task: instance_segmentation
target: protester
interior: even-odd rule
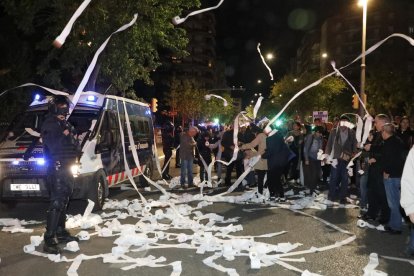
[[[324,130],[322,126],[316,126],[313,131],[313,133],[309,133],[305,138],[303,155],[304,155],[303,165],[304,179],[305,186],[310,189],[310,195],[313,195],[317,186],[320,180],[321,170],[321,161],[317,157],[319,150],[322,150],[322,134]]]
[[[267,175],[267,185],[269,189],[270,195],[270,200],[275,201],[279,201],[284,202],[285,200],[283,187],[281,179],[283,173],[286,165],[288,164],[289,159],[290,151],[284,140],[283,136],[279,133],[275,133],[266,139],[266,148],[262,158],[267,159],[268,168]]]
[[[223,146],[222,159],[227,162],[228,162],[232,159],[235,147],[233,140],[234,129],[229,129],[224,132],[222,137],[221,144]],[[236,175],[238,179],[243,172],[243,153],[239,151],[239,152],[235,160],[228,165],[227,166],[225,180],[225,185],[227,186],[231,186],[231,175],[234,168],[235,166],[236,170]]]
[[[382,167],[384,183],[388,205],[390,209],[390,218],[388,224],[385,228],[390,234],[400,234],[402,226],[402,218],[400,210],[400,192],[401,180],[405,159],[405,152],[404,145],[401,139],[394,135],[395,131],[394,125],[390,123],[384,125],[381,134],[384,142],[382,149],[383,167]]]
[[[396,130],[395,134],[403,141],[405,149],[406,156],[407,156],[409,151],[411,148],[413,144],[413,132],[410,128],[410,121],[408,117],[407,116],[403,116],[400,121],[398,128]]]
[[[255,139],[257,130],[253,131],[253,128],[257,128],[257,126],[253,124],[250,124],[240,136],[239,134],[239,144],[241,145],[252,142]],[[244,180],[242,182],[243,187],[242,188],[248,187],[252,187],[256,186],[256,180],[254,170],[251,170],[246,176]],[[243,162],[243,168],[245,172],[249,167],[250,161],[250,160],[252,156],[247,154],[245,151]]]
[[[304,140],[304,136],[301,129],[302,127],[300,122],[294,122],[293,127],[293,129],[286,135],[289,137],[293,137],[293,139],[289,144],[289,146],[290,150],[296,155],[289,162],[288,168],[289,172],[289,177],[293,183],[297,183],[299,182],[300,172],[300,165],[302,153],[301,154],[302,149],[302,145]]]
[[[162,169],[163,173],[162,174],[163,179],[169,180],[173,178],[169,175],[169,163],[172,156],[172,151],[174,144],[174,136],[173,138],[174,127],[171,122],[167,122],[164,126],[162,130],[162,139],[163,147],[164,159],[164,163]]]
[[[411,223],[410,228],[411,228],[410,232],[410,236],[409,243],[405,251],[405,254],[410,257],[414,257],[414,149],[411,149],[406,160],[401,180],[401,197],[400,202],[407,216],[409,216]]]
[[[214,135],[214,143],[212,147],[213,151],[213,152],[215,155],[215,159],[216,161],[220,161],[222,158],[223,147],[221,145],[222,137],[224,133],[224,130],[220,131],[221,130],[217,130]],[[216,184],[217,186],[221,184],[222,182],[221,175],[222,177],[222,170],[223,164],[220,162],[215,162],[215,166],[216,170],[217,180]]]
[[[389,220],[390,214],[384,185],[382,168],[383,166],[383,159],[382,155],[383,139],[381,133],[382,129],[385,124],[390,123],[390,120],[388,116],[384,114],[380,114],[375,117],[375,131],[372,143],[364,146],[365,150],[370,152],[368,176],[368,211],[363,217],[364,220],[374,220],[378,218],[378,221],[382,224],[386,224]]]
[[[180,138],[182,131],[183,131],[181,126],[179,126],[175,129],[174,138],[174,147],[177,148],[180,144]],[[176,150],[176,161],[175,166],[176,168],[180,168],[180,148],[179,148],[177,149]]]
[[[241,148],[246,151],[246,155],[250,158],[256,156],[264,154],[266,147],[266,140],[267,136],[262,130],[262,129],[254,125],[250,128],[255,135],[254,140],[249,143],[242,145]],[[258,193],[263,194],[264,179],[268,169],[267,160],[263,158],[261,158],[254,167],[255,172],[258,178]],[[257,146],[257,150],[255,149]]]
[[[195,127],[190,127],[188,131],[181,133],[180,140],[180,154],[181,166],[180,183],[182,188],[185,188],[185,181],[187,176],[188,183],[188,187],[194,187],[193,180],[193,170],[194,152],[194,148],[196,145],[194,138],[198,132],[198,129]]]
[[[348,191],[348,171],[347,166],[351,159],[356,153],[357,147],[357,143],[355,131],[349,128],[346,124],[350,122],[350,120],[346,115],[341,115],[339,125],[331,131],[326,148],[326,154],[330,155],[332,158],[337,160],[337,164],[331,168],[331,175],[329,185],[329,190],[328,199],[332,201],[339,199],[341,204],[346,204],[346,198]]]
[[[211,137],[209,132],[207,131],[206,131],[202,133],[197,141],[197,151],[199,156],[198,159],[198,164],[200,168],[200,181],[202,182],[206,180],[208,180],[207,173],[205,166],[208,166],[212,161]]]
[[[359,159],[360,165],[361,171],[362,169],[362,174],[360,177],[360,202],[359,206],[361,207],[361,213],[360,217],[365,213],[367,212],[368,206],[368,198],[367,193],[368,189],[367,185],[368,185],[369,160],[369,152],[364,149],[363,149],[362,153]],[[374,136],[375,130],[371,130],[367,138],[365,145],[371,144],[373,140]]]

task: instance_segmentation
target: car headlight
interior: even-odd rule
[[[74,177],[78,177],[80,173],[80,166],[79,164],[75,164],[71,166],[71,172],[73,176]]]

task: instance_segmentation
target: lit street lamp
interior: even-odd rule
[[[257,81],[258,84],[262,83],[262,81],[263,80],[259,79]]]
[[[361,52],[362,57],[361,62],[361,77],[360,92],[360,96],[362,101],[366,106],[367,99],[365,91],[365,76],[366,66],[365,62],[366,42],[366,36],[367,14],[367,4],[368,0],[359,0],[358,5],[362,6],[363,10],[362,31],[362,54]],[[359,115],[363,115],[364,111],[363,107],[359,105]]]
[[[271,53],[267,53],[269,54],[266,54],[266,59],[269,60],[273,59],[274,57],[275,56]]]
[[[328,56],[328,55],[325,51],[322,55],[322,58],[326,59]]]

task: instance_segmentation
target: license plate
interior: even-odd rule
[[[11,191],[39,191],[40,189],[40,185],[38,184],[9,184],[11,185],[10,187]]]

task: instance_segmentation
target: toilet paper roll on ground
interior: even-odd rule
[[[108,237],[112,236],[112,230],[108,228],[104,227],[106,228],[102,228],[99,232],[98,235],[101,237]]]
[[[231,253],[233,252],[233,248],[230,242],[224,242],[223,245],[223,253],[226,254]]]
[[[157,211],[156,209],[155,215],[156,219],[162,219],[164,218],[164,214],[162,210],[158,209]]]
[[[250,251],[249,253],[249,257],[251,262],[251,269],[260,269],[261,266],[260,259],[258,256],[258,253],[254,251]]]
[[[81,240],[89,240],[90,238],[90,234],[86,231],[80,231],[77,235],[80,241]]]
[[[151,211],[151,207],[148,203],[148,205],[145,205],[144,209],[146,212],[150,212]]]
[[[127,252],[129,250],[126,247],[118,246],[114,247],[113,247],[111,251],[112,255],[117,256],[121,255]]]
[[[40,236],[31,236],[30,239],[32,245],[36,246],[40,245],[40,244],[43,240],[44,239]]]
[[[155,232],[156,237],[160,239],[164,239],[165,235],[165,233],[161,231],[157,231],[159,232]]]
[[[26,245],[23,247],[23,251],[26,253],[30,253],[35,251],[35,246],[32,244],[28,244],[30,245]]]
[[[178,236],[178,242],[181,243],[186,242],[188,238],[186,234],[180,233]]]
[[[364,221],[360,219],[360,220],[357,221],[357,226],[361,228],[365,228],[367,225],[368,224]]]
[[[68,242],[64,248],[64,249],[72,252],[76,252],[80,250],[78,243],[79,242],[73,241],[69,242]]]

